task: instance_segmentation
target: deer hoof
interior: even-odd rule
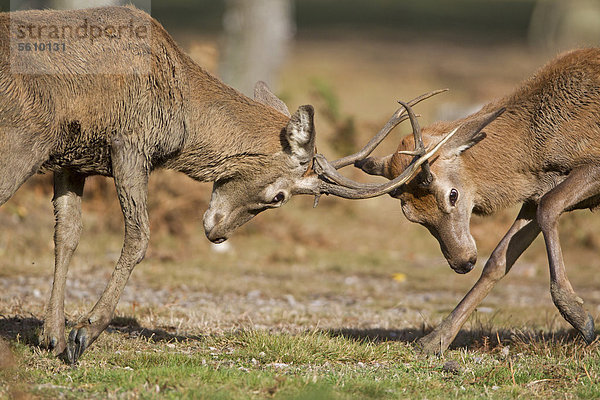
[[[89,341],[88,330],[84,327],[77,328],[77,327],[70,332],[68,342],[66,349],[66,358],[71,365],[75,364],[89,345]]]
[[[441,339],[437,334],[436,336],[433,332],[423,337],[416,342],[416,348],[419,353],[425,355],[441,355],[446,348],[442,348]]]
[[[64,329],[64,325],[54,324],[45,320],[43,328],[38,338],[38,345],[50,351],[55,355],[59,355],[65,350],[66,346],[65,336]]]
[[[586,312],[582,306],[583,300],[577,296],[572,291],[564,289],[562,286],[551,284],[551,293],[554,304],[556,305],[560,313],[582,336],[588,344],[594,341],[595,337],[594,321],[590,314]]]
[[[58,355],[64,351],[66,347],[66,343],[64,339],[60,340],[59,336],[50,334],[50,336],[44,333],[38,338],[40,347],[44,348],[52,352],[53,354]]]
[[[591,344],[595,339],[596,336],[595,333],[594,321],[591,315],[588,312],[587,316],[587,320],[585,324],[581,330],[579,330],[580,333],[586,342],[587,344]]]

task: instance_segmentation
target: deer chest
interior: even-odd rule
[[[62,139],[51,153],[48,159],[42,166],[42,170],[47,170],[54,171],[62,169],[69,169],[73,171],[88,175],[97,175],[112,176],[112,170],[110,152],[109,135],[106,130],[101,130],[85,131],[81,129],[81,125],[76,121],[65,125],[60,135]]]

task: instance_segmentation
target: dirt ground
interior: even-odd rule
[[[363,336],[376,335],[411,340],[439,322],[452,309],[479,276],[483,263],[516,215],[514,208],[492,218],[473,218],[472,229],[479,247],[478,267],[465,277],[454,273],[444,261],[436,241],[422,228],[405,220],[396,201],[388,197],[356,202],[324,198],[314,211],[311,198],[295,198],[282,209],[262,214],[245,226],[224,245],[214,247],[204,237],[201,220],[209,198],[210,184],[199,184],[172,172],[158,171],[151,180],[150,213],[153,235],[146,259],[135,270],[119,304],[116,321],[109,330],[119,330],[122,323],[137,331],[163,332],[185,336],[216,333],[244,327],[280,332],[297,332],[315,329],[354,332]],[[446,87],[452,90],[418,107],[424,123],[459,115],[509,91],[553,56],[533,52],[523,44],[486,45],[445,42],[371,41],[333,35],[327,39],[307,39],[297,43],[283,72],[279,92],[292,109],[307,102],[317,105],[318,150],[331,158],[336,157],[337,122],[319,116],[327,109],[317,87],[320,81],[339,101],[338,123],[352,117],[356,127],[355,141],[359,146],[378,130],[396,108],[396,99],[409,99],[429,90]],[[52,279],[53,251],[52,238],[51,177],[40,176],[29,181],[0,211],[0,315],[0,336],[11,340],[39,328]],[[91,178],[84,197],[84,235],[70,268],[66,305],[68,319],[72,322],[93,306],[108,279],[119,254],[122,234],[122,219],[111,182],[101,178]],[[554,308],[550,297],[544,245],[539,238],[467,323],[466,329],[489,328],[552,332],[570,328]],[[569,275],[576,290],[594,317],[600,313],[600,275],[596,274],[599,265],[600,219],[586,211],[562,217],[561,232]],[[382,146],[381,153],[391,151],[408,127],[403,127]],[[193,56],[203,57],[204,47],[183,39]],[[357,172],[348,170],[350,176],[361,179]]]

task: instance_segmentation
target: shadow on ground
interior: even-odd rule
[[[465,348],[469,350],[489,350],[498,346],[516,343],[523,344],[529,344],[540,343],[561,345],[571,343],[583,343],[583,340],[575,330],[559,330],[550,332],[538,331],[503,330],[481,329],[460,330],[449,349]],[[401,329],[397,330],[385,329],[361,329],[344,328],[336,330],[327,330],[323,333],[336,337],[344,337],[359,341],[367,341],[377,343],[388,341],[398,341],[412,344],[422,337],[429,333],[432,329]]]
[[[162,329],[151,329],[141,326],[135,318],[125,317],[116,317],[111,322],[110,326],[106,329],[106,333],[113,333],[117,332],[129,335],[132,338],[142,337],[157,342],[186,341],[200,341],[204,337],[200,335],[182,335],[171,333]],[[0,338],[10,341],[14,341],[18,340],[30,346],[39,346],[38,334],[41,330],[43,325],[43,321],[35,317],[27,317],[13,316],[13,317],[0,317]],[[75,324],[67,322],[67,330]]]
[[[141,337],[152,340],[156,342],[187,341],[201,341],[205,337],[202,335],[183,335],[171,333],[163,329],[152,329],[146,328],[140,325],[136,318],[129,317],[114,317],[106,331],[109,333],[116,331],[127,334],[131,337]]]
[[[513,344],[531,344],[540,343],[561,345],[571,343],[578,343],[583,341],[575,330],[559,330],[551,332],[537,331],[497,330],[481,328],[479,329],[461,330],[449,349],[465,348],[469,350],[477,350],[486,351],[502,345]],[[397,330],[385,329],[363,329],[344,328],[335,330],[324,330],[323,333],[335,337],[342,337],[359,341],[366,341],[377,343],[388,341],[396,341],[408,343],[413,343],[431,331],[430,329],[401,329]],[[129,317],[115,317],[105,332],[126,334],[131,338],[142,337],[156,342],[189,341],[201,341],[206,337],[202,335],[186,335],[171,333],[163,329],[151,329],[141,326],[137,319]],[[9,341],[14,341],[18,340],[30,346],[38,346],[38,333],[42,330],[43,321],[34,317],[26,317],[15,316],[0,318],[0,338]],[[67,323],[70,328],[73,324]]]

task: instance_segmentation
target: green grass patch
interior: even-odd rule
[[[448,351],[443,358],[419,355],[410,344],[396,341],[359,340],[318,331],[294,335],[255,330],[245,330],[180,342],[157,341],[141,338],[131,339],[120,333],[107,334],[87,352],[77,367],[67,366],[35,347],[19,343],[12,346],[17,361],[14,367],[3,370],[2,395],[26,394],[47,398],[85,399],[90,398],[174,398],[240,399],[253,398],[298,399],[353,399],[436,398],[551,398],[568,396],[572,398],[597,398],[600,393],[600,351],[597,344],[587,347],[579,342],[564,343],[560,340],[551,341],[523,336],[486,350],[468,351],[464,349]]]

